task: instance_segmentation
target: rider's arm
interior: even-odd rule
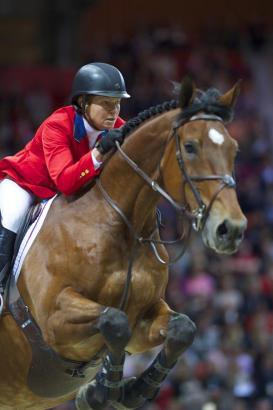
[[[75,163],[70,146],[70,142],[69,135],[71,132],[65,124],[55,121],[50,121],[44,128],[42,137],[44,154],[48,171],[51,178],[60,192],[66,195],[70,195],[76,192],[80,188],[100,173],[101,169],[100,167],[95,169],[94,163],[90,151],[85,154]]]
[[[84,185],[98,175],[101,171],[101,164],[103,160],[103,156],[96,147],[85,154],[76,163],[73,157],[72,152],[70,147],[71,143],[71,130],[66,122],[53,120],[47,123],[43,131],[42,140],[45,159],[48,171],[51,178],[59,191],[65,195],[69,195],[73,194]],[[125,123],[119,116],[114,126],[118,128]]]

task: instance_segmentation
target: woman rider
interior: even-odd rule
[[[121,99],[130,97],[126,90],[125,83],[122,75],[116,67],[103,63],[93,63],[82,66],[74,77],[72,88],[72,105],[63,107],[55,111],[41,124],[33,138],[21,151],[14,155],[3,158],[0,162],[0,210],[1,214],[0,223],[0,308],[8,271],[17,232],[30,207],[36,199],[50,198],[59,192],[65,195],[71,195],[75,193],[84,185],[100,173],[105,153],[115,148],[115,142],[123,143],[122,131],[118,129],[125,123],[119,116]]]

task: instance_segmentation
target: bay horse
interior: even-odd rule
[[[193,81],[188,78],[182,82],[179,100],[170,101],[144,111],[124,126],[125,142],[107,160],[98,182],[73,198],[59,197],[53,202],[46,219],[24,262],[18,284],[19,294],[15,297],[12,288],[9,305],[0,321],[0,410],[37,410],[52,407],[76,397],[76,405],[79,410],[104,409],[110,405],[118,409],[140,408],[147,400],[152,400],[180,355],[192,344],[196,330],[194,323],[186,315],[173,311],[163,299],[168,281],[168,256],[164,242],[160,240],[156,208],[159,199],[163,197],[201,234],[205,245],[219,253],[231,254],[237,250],[246,228],[246,221],[237,199],[233,172],[237,143],[229,134],[223,123],[231,119],[235,102],[239,92],[239,83],[223,95],[216,89],[198,92]],[[122,374],[126,351],[131,354],[144,352],[161,344],[162,349],[153,362],[139,377],[124,381]]]

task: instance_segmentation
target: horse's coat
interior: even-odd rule
[[[94,187],[72,201],[60,196],[53,204],[45,222],[26,258],[18,284],[22,297],[39,325],[46,342],[61,356],[71,360],[88,361],[105,345],[113,353],[113,346],[98,328],[98,323],[106,306],[118,307],[126,279],[128,264],[134,240],[120,216],[104,199],[98,187]],[[187,174],[191,177],[196,176],[203,177],[193,182],[209,212],[202,233],[205,244],[218,252],[230,253],[235,251],[241,242],[246,223],[232,185],[220,185],[219,180],[208,178],[216,175],[231,177],[237,145],[229,135],[222,121],[209,118],[191,121],[188,115],[188,120],[177,131]],[[126,348],[131,353],[144,352],[164,342],[164,355],[172,364],[184,349],[186,345],[175,350],[165,340],[173,312],[163,299],[168,281],[168,269],[159,264],[148,244],[138,244],[126,309],[132,335]],[[145,173],[162,185],[175,201],[188,206],[193,213],[196,209],[196,198],[177,163],[175,141],[170,136],[181,109],[171,109],[146,121],[134,130],[124,143],[123,148],[127,155],[134,160]],[[0,334],[0,406],[2,410],[37,410],[52,407],[75,396],[75,391],[51,401],[35,395],[27,387],[27,377],[31,359],[31,351],[28,342],[8,311],[1,319]],[[117,152],[109,159],[100,177],[101,184],[130,221],[138,235],[148,238],[156,225],[156,205],[160,196],[144,182]],[[215,102],[216,108],[231,109],[238,93],[237,86],[223,96],[219,96]],[[194,96],[194,86],[182,87],[181,100],[182,111],[192,107]],[[225,138],[221,145],[213,143],[208,136],[208,129],[213,128]],[[167,255],[164,245],[160,244],[157,250],[165,260]],[[206,113],[206,103],[201,103],[199,110]],[[159,239],[157,230],[154,238]]]

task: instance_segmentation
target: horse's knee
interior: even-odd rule
[[[131,331],[130,329],[127,315],[122,311],[118,309],[114,308],[107,308],[101,315],[98,321],[97,327],[106,340],[111,346],[119,348],[124,348],[127,344],[131,336]]]
[[[192,344],[197,330],[196,326],[192,320],[187,316],[183,314],[175,314],[171,319],[168,326],[167,341],[168,345],[171,345],[175,349],[185,349]]]

